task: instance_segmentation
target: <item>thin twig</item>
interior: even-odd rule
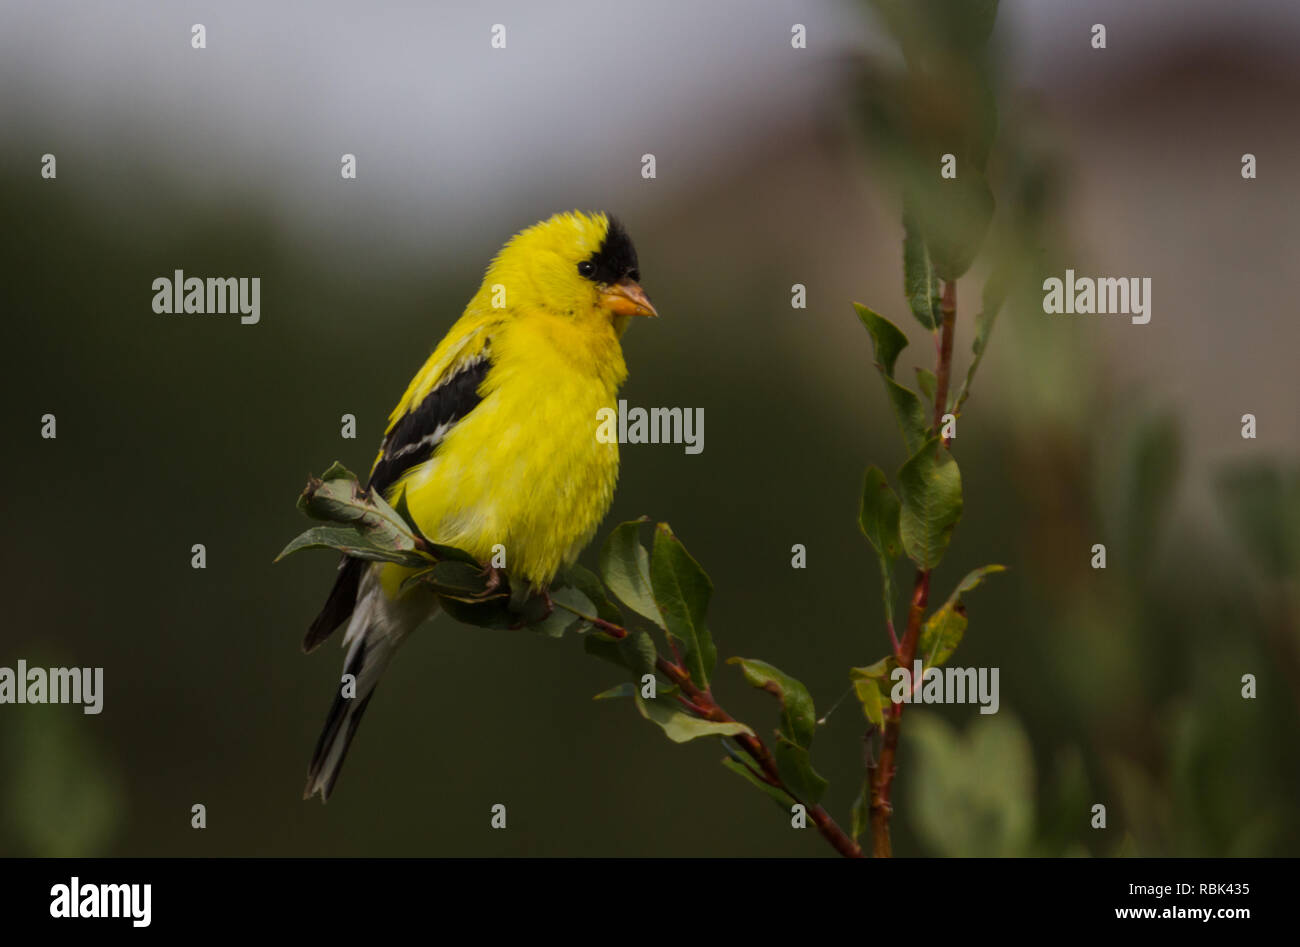
[[[892,853],[890,834],[890,820],[892,813],[891,794],[903,707],[902,703],[892,703],[886,714],[881,754],[874,767],[869,768],[870,788],[870,819],[872,830],[872,852],[874,857],[890,857]],[[942,326],[938,352],[934,414],[935,431],[940,431],[949,389],[956,313],[956,281],[944,281],[941,300]],[[900,666],[910,670],[915,657],[929,596],[930,574],[929,569],[918,569],[915,576],[912,599],[905,632],[901,643],[896,643],[895,654]],[[942,446],[947,447],[949,440],[945,438]]]
[[[765,783],[779,789],[803,805],[820,833],[836,851],[847,857],[864,858],[861,847],[834,820],[820,805],[810,805],[800,800],[798,795],[787,786],[781,777],[774,758],[762,740],[758,736],[741,733],[735,736],[734,741],[758,767],[756,775]],[[686,709],[700,717],[714,722],[731,723],[738,722],[718,704],[710,691],[699,689],[683,666],[656,655],[655,670],[681,689],[683,697],[679,700]],[[585,615],[567,606],[561,606],[587,620],[612,637],[621,639],[628,635],[627,629],[612,623]]]
[[[934,426],[936,431],[940,431],[943,417],[947,408],[947,400],[950,383],[956,309],[956,281],[944,281],[940,305],[943,320],[936,376],[936,388],[934,412]],[[947,446],[949,439],[945,438],[943,445]]]
[[[774,757],[759,736],[741,733],[733,738],[738,746],[758,765],[764,782],[781,790],[804,806],[809,816],[827,842],[843,856],[856,858],[864,857],[861,847],[840,827],[823,807],[806,803],[784,783],[777,768]],[[656,669],[679,687],[704,712],[703,717],[714,722],[733,723],[737,721],[718,704],[711,694],[701,690],[696,686],[684,668],[658,657],[656,661]]]

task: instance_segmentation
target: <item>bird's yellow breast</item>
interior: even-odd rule
[[[396,485],[405,490],[409,510],[422,532],[432,541],[463,548],[484,563],[492,559],[498,545],[504,547],[507,571],[539,585],[547,585],[562,566],[571,563],[593,534],[611,502],[618,474],[618,445],[597,440],[601,408],[613,409],[626,369],[616,332],[607,317],[599,313],[565,314],[515,313],[491,338],[492,367],[479,389],[483,400],[451,430],[428,462],[414,469]]]

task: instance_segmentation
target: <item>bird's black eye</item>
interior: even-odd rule
[[[628,271],[627,275],[632,281],[636,282],[640,282],[640,273],[638,268],[634,268]]]
[[[585,278],[589,278],[593,276],[595,272],[595,264],[589,260],[584,260],[579,262],[577,268],[580,275]]]

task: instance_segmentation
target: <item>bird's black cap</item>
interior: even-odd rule
[[[622,224],[614,216],[608,216],[608,230],[600,246],[588,259],[594,268],[590,278],[599,283],[612,284],[624,278],[639,280],[640,275],[635,247]]]

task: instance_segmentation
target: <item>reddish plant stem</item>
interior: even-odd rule
[[[903,704],[893,702],[886,714],[880,757],[869,771],[870,793],[870,821],[872,829],[872,857],[890,857],[892,853],[890,831],[892,782],[894,778]],[[956,312],[956,281],[944,281],[940,303],[942,322],[938,353],[934,415],[935,430],[940,432],[950,384],[953,343]],[[903,638],[894,651],[900,666],[911,671],[928,602],[931,572],[927,569],[917,569],[906,628]],[[944,438],[942,444],[947,447],[949,439]]]
[[[835,850],[846,857],[859,858],[864,857],[862,850],[856,841],[841,829],[822,806],[805,804],[782,780],[774,758],[762,740],[755,735],[742,733],[735,736],[734,741],[756,765],[757,769],[751,768],[752,773],[769,785],[779,789],[802,804],[820,833]],[[738,722],[717,703],[710,691],[699,688],[691,679],[689,673],[681,665],[657,656],[655,666],[660,673],[679,688],[684,696],[681,702],[684,707],[701,718],[715,722],[730,723]],[[601,619],[585,616],[596,627],[615,638],[627,637],[627,629]]]
[[[843,856],[855,858],[864,857],[859,844],[843,831],[822,806],[805,804],[782,780],[774,758],[762,740],[755,735],[741,733],[732,738],[758,767],[757,775],[770,785],[783,791],[802,804],[818,830],[832,847]],[[720,706],[709,692],[699,689],[683,668],[660,657],[656,661],[656,669],[680,688],[700,711],[703,718],[716,722],[731,723],[738,722]]]
[[[891,857],[890,822],[892,808],[890,797],[895,767],[903,704],[893,702],[886,714],[881,753],[870,775],[870,821],[872,829],[872,857]],[[910,671],[916,652],[920,629],[928,601],[930,573],[926,570],[918,570],[915,578],[912,601],[905,633],[897,654],[899,664]]]
[[[934,426],[936,431],[941,430],[942,419],[945,412],[950,382],[956,308],[956,281],[944,281],[940,304],[942,323],[940,344],[936,374],[936,390],[934,412]],[[945,438],[944,443],[946,447],[949,440]]]

